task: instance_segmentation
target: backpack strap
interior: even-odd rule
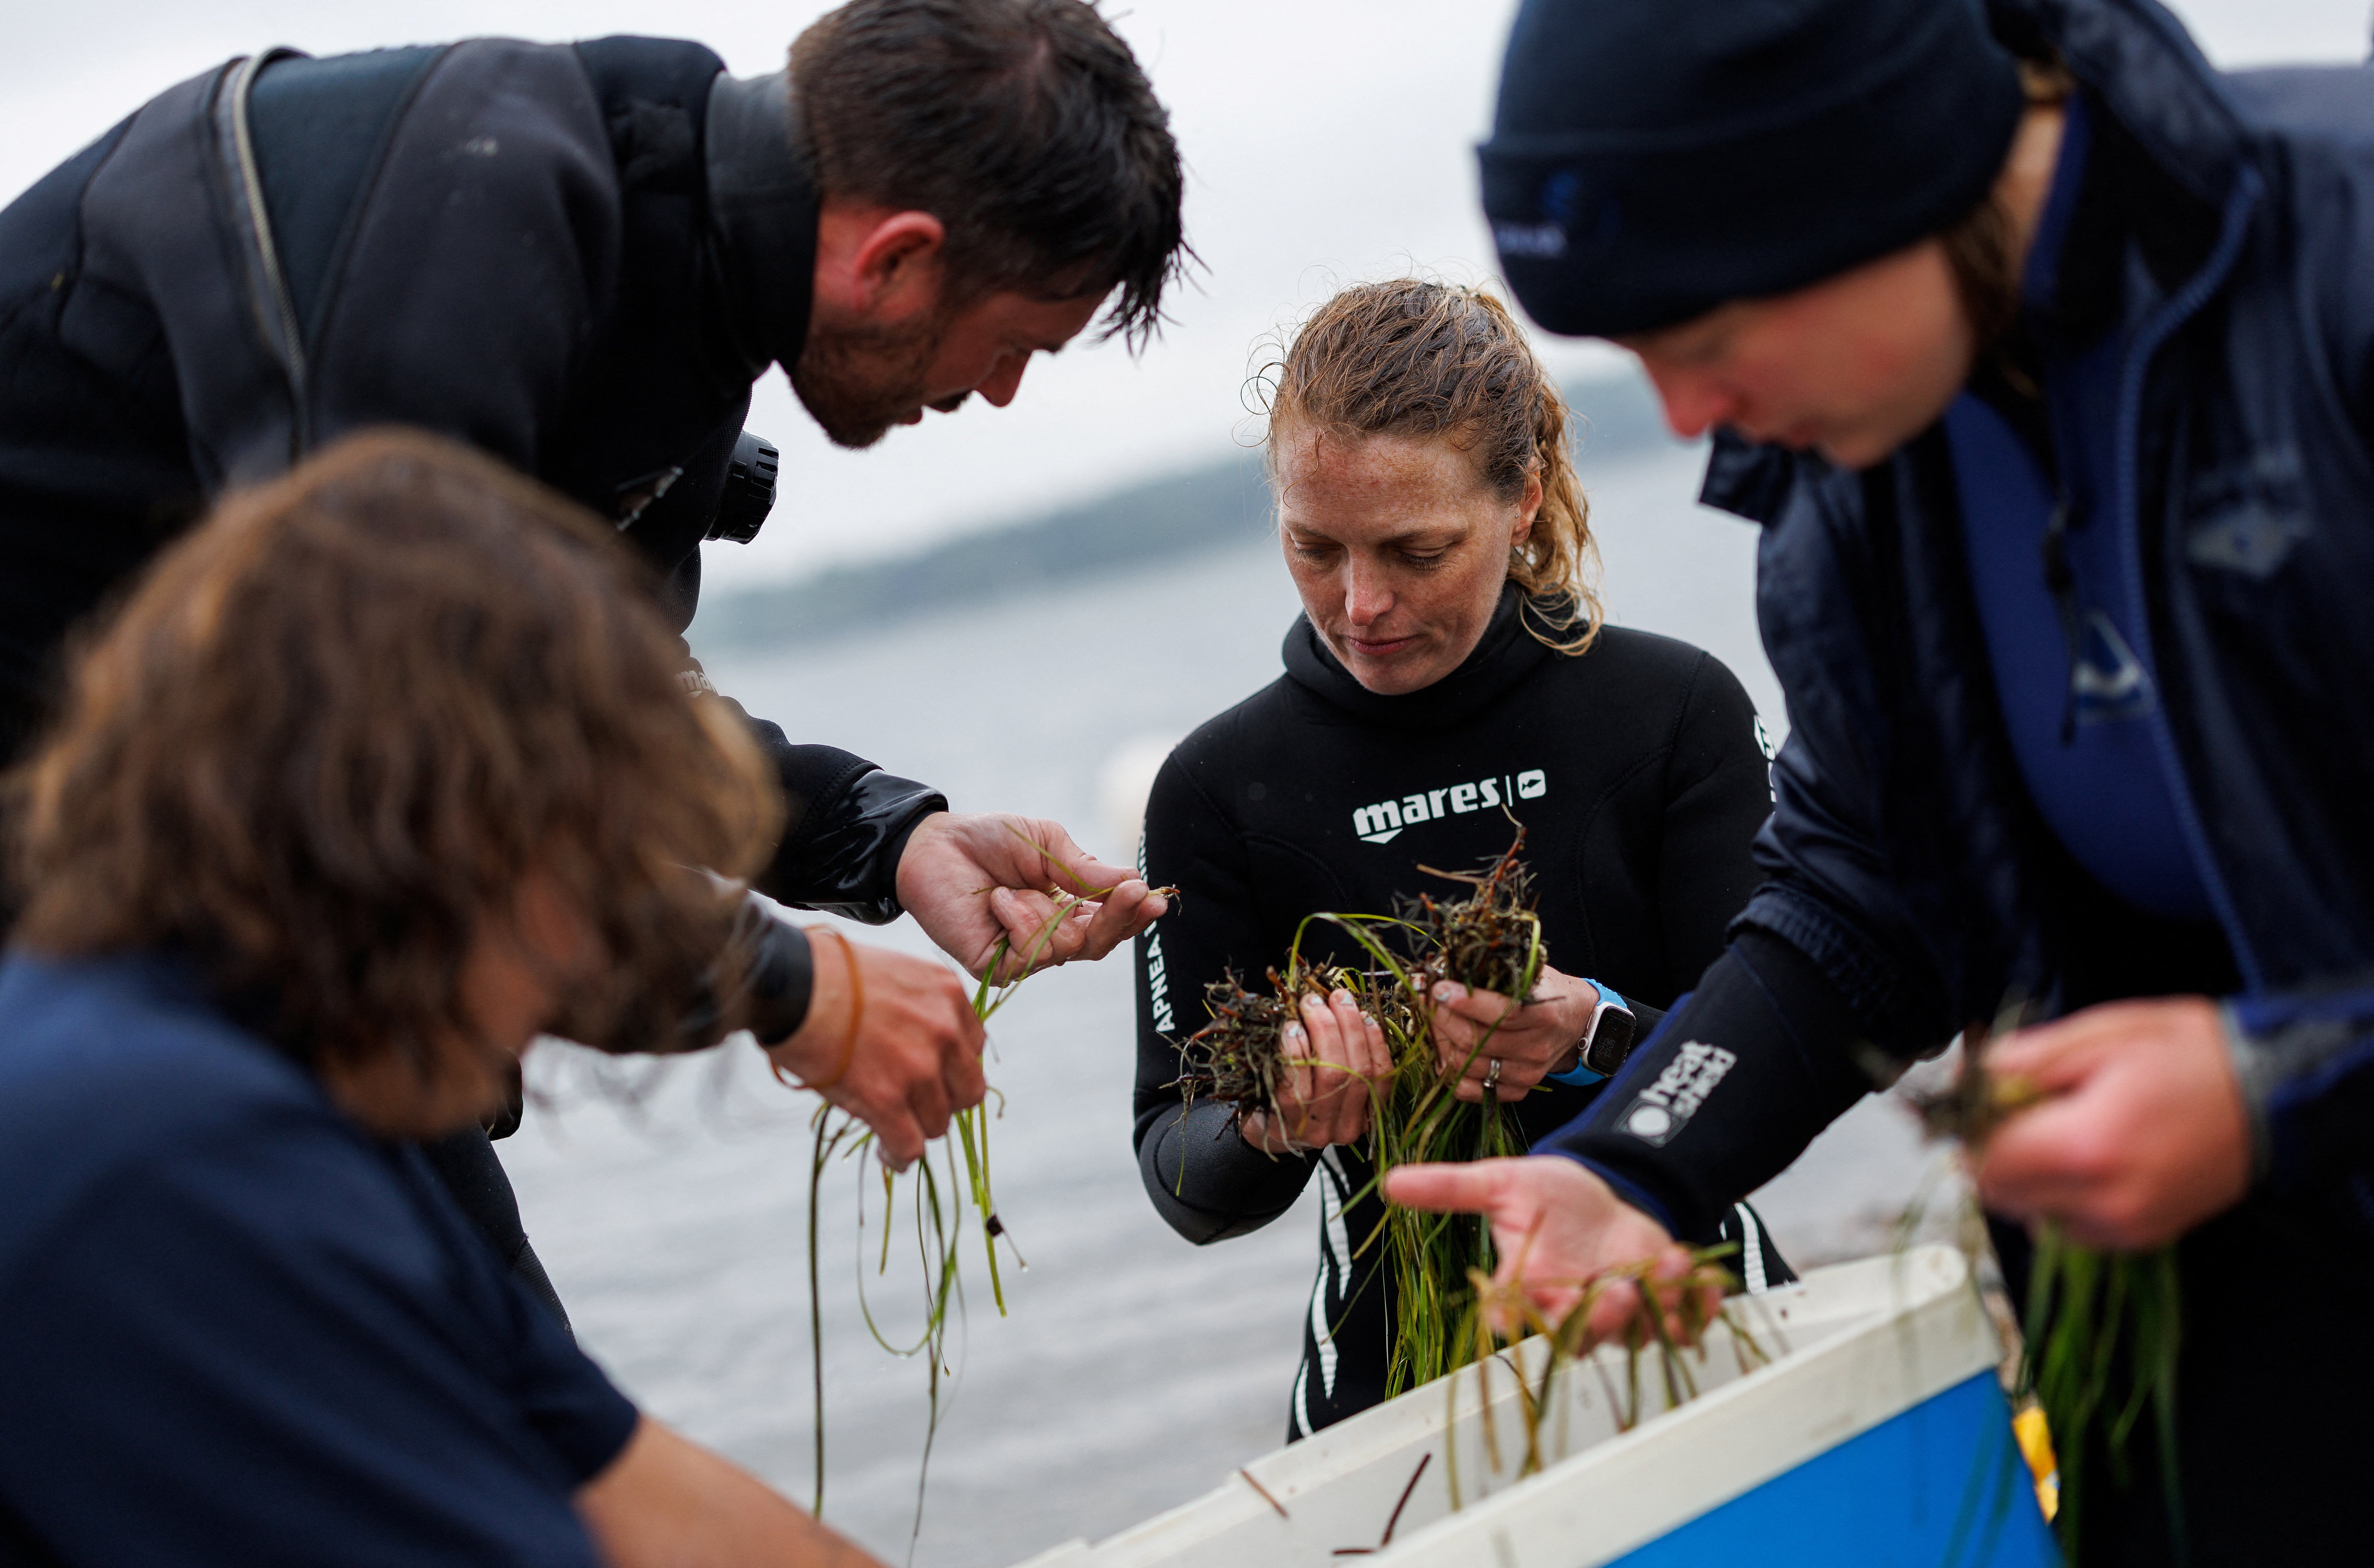
[[[300,456],[305,445],[305,354],[298,322],[279,261],[248,111],[255,79],[273,62],[300,54],[284,47],[267,50],[240,62],[217,93],[211,110],[214,154],[228,199],[225,215],[243,286],[248,314],[264,355],[279,372],[278,397],[262,400],[230,424],[244,427],[236,444],[243,470],[260,466],[284,467]],[[244,480],[263,476],[244,470],[232,477]]]

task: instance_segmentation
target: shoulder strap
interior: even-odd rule
[[[267,451],[280,455],[281,464],[293,463],[305,448],[305,359],[301,336],[274,239],[248,111],[255,77],[274,61],[300,54],[286,47],[268,50],[241,61],[217,95],[212,110],[214,150],[228,194],[230,236],[239,257],[249,312],[259,340],[282,378],[280,407],[254,410],[250,440],[240,443],[249,456],[260,459]]]

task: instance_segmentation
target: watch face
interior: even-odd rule
[[[1634,1043],[1638,1022],[1636,1016],[1627,1009],[1603,1006],[1596,1015],[1591,1037],[1581,1055],[1582,1065],[1606,1077],[1613,1077],[1628,1058]]]

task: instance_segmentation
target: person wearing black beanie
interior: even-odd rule
[[[1732,926],[1727,949],[1588,1113],[1524,1162],[1395,1173],[1393,1200],[1489,1212],[1541,1279],[1573,1279],[1705,1238],[1723,1206],[1785,1167],[1828,1121],[1969,1026],[2016,1006],[2028,1027],[1992,1045],[1988,1062],[2044,1093],[1974,1151],[1976,1184],[2014,1285],[2027,1272],[2027,1224],[2114,1253],[2171,1249],[2181,1294],[2170,1492],[2149,1420],[2122,1454],[2078,1433],[2086,1503],[2059,1521],[2069,1547],[2090,1564],[2342,1561],[2362,1550],[2355,1492],[2374,1416],[2374,71],[2359,66],[2217,73],[2153,0],[1527,0],[1515,25],[1484,169],[1484,197],[1508,278],[1525,309],[1553,331],[1610,337],[1639,355],[1677,431],[1715,437],[1702,498],[1761,525],[1758,619],[1792,719],[1757,860],[1768,878]],[[1656,1098],[1668,1069],[1695,1073],[1687,1115]],[[2133,1373],[2114,1360],[2107,1409],[2124,1409]]]

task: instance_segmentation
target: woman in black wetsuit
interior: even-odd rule
[[[1723,930],[1758,880],[1748,848],[1769,807],[1766,755],[1754,709],[1733,676],[1709,654],[1670,639],[1604,626],[1584,572],[1593,554],[1560,395],[1501,305],[1475,291],[1409,279],[1346,289],[1320,309],[1273,371],[1268,453],[1284,551],[1306,608],[1284,643],[1285,677],[1191,734],[1160,769],[1146,809],[1144,872],[1186,895],[1139,943],[1136,1141],[1146,1190],[1167,1221],[1199,1245],[1255,1231],[1291,1208],[1314,1171],[1323,1172],[1322,1248],[1288,1430],[1298,1438],[1382,1400],[1393,1327],[1381,1246],[1352,1256],[1381,1217],[1363,1149],[1369,1091],[1357,1071],[1298,1067],[1275,1119],[1210,1102],[1181,1107],[1178,1042],[1205,1023],[1205,987],[1228,967],[1250,977],[1283,961],[1301,918],[1315,911],[1390,912],[1396,896],[1452,890],[1417,867],[1475,867],[1509,848],[1511,813],[1525,825],[1547,959],[1532,1002],[1507,1018],[1468,1066],[1461,1098],[1496,1092],[1534,1141],[1581,1112],[1600,1079],[1578,1059],[1587,1044],[1603,1066],[1633,1022],[1642,1036],[1722,949]],[[1343,995],[1308,1009],[1289,1054],[1374,1072],[1387,1065],[1381,1038]],[[1460,1061],[1505,1000],[1439,994],[1438,1047]],[[1723,1228],[1750,1289],[1792,1279],[1744,1206]],[[1305,954],[1366,963],[1347,942],[1314,926]]]

